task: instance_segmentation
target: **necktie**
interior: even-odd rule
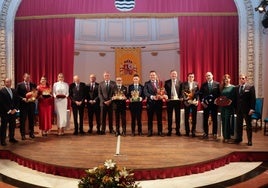
[[[79,84],[76,84],[76,88],[78,92],[79,89]]]
[[[7,88],[7,90],[12,100],[13,96],[12,92],[10,88]]]
[[[138,90],[138,85],[135,84],[134,87],[135,90]]]
[[[174,80],[172,80],[171,94],[171,95],[173,99],[178,97],[177,94],[175,84],[176,86],[176,81]]]
[[[26,84],[26,90],[29,91],[30,91],[30,87],[28,81]]]
[[[94,84],[92,82],[90,89],[92,92],[94,88]]]
[[[209,93],[210,92],[212,91],[212,82],[208,82]]]
[[[245,86],[241,85],[240,84],[239,93],[240,94],[244,93],[243,92],[243,87]]]
[[[106,88],[107,94],[109,91],[109,83],[110,82],[106,81]]]

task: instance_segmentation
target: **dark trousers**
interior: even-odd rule
[[[243,113],[240,109],[237,113],[237,117],[236,121],[237,125],[236,124],[237,137],[236,139],[240,141],[242,141],[243,135],[243,121],[245,118],[246,125],[247,137],[249,142],[252,142],[252,122],[251,122],[252,120],[250,115],[247,114],[249,113]]]
[[[1,136],[1,143],[5,142],[7,129],[7,125],[9,124],[9,140],[10,140],[14,139],[16,123],[16,114],[8,114],[6,115],[1,117],[1,129],[0,127],[1,134],[0,132]]]
[[[78,130],[79,127],[79,130],[81,133],[85,131],[83,131],[83,126],[84,110],[84,105],[81,105],[79,106],[75,104],[72,104],[72,108],[74,121],[75,131],[77,134]],[[78,121],[78,113],[79,115],[79,124]]]
[[[132,102],[130,105],[131,119],[131,129],[132,133],[135,133],[136,122],[137,122],[138,128],[138,133],[142,133],[142,125],[141,121],[142,109],[142,103],[140,102]]]
[[[170,100],[172,101],[167,102],[167,110],[168,126],[168,133],[171,133],[172,131],[173,115],[173,109],[175,112],[175,119],[176,129],[176,133],[179,133],[180,131],[180,101],[174,100]]]
[[[157,117],[157,121],[158,133],[162,133],[163,126],[162,125],[162,101],[160,100],[156,101],[150,101],[148,105],[147,103],[147,108],[148,124],[148,134],[152,134],[153,132],[153,116],[155,113]]]
[[[122,130],[125,134],[126,132],[126,109],[118,108],[115,110],[116,126],[116,132],[119,133],[120,133],[120,118],[121,120]]]
[[[97,130],[99,133],[100,129],[100,109],[99,104],[87,104],[88,110],[88,117],[89,127],[89,131],[92,131],[93,129],[93,122],[94,116],[95,114],[95,118],[97,126]]]
[[[194,134],[195,134],[196,130],[196,126],[197,112],[197,106],[193,105],[189,105],[191,106],[185,106],[185,115],[184,113],[185,117],[185,128],[186,134],[189,134],[190,132],[189,120],[190,114],[191,113],[192,120],[192,124],[191,133]]]
[[[212,122],[212,134],[217,134],[217,112],[218,114],[217,110],[217,106],[215,105],[209,105],[208,107],[204,109],[203,120],[203,125],[204,133],[208,135],[209,130],[208,129],[208,124],[209,114],[211,114]]]
[[[102,120],[101,127],[102,125],[101,130],[104,134],[105,133],[106,127],[106,119],[108,113],[109,130],[111,134],[113,131],[113,110],[112,105],[106,106],[108,105],[103,104],[105,105],[101,106],[101,122]]]
[[[28,116],[29,128],[29,134],[32,135],[34,134],[34,126],[35,110],[35,103],[33,102],[29,102],[27,103],[23,102],[20,107],[20,130],[21,136],[25,136],[25,123]]]

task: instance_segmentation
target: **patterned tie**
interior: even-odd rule
[[[30,91],[30,87],[28,81],[26,84],[26,90],[29,91]]]

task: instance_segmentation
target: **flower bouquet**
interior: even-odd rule
[[[36,99],[38,94],[37,90],[33,90],[27,93],[26,94],[26,98],[27,102],[35,102]]]
[[[104,162],[104,165],[90,169],[86,170],[86,175],[79,182],[78,187],[81,188],[140,188],[136,182],[135,184],[134,174],[129,170],[124,167],[122,168],[116,165],[115,161],[114,161],[110,159]]]

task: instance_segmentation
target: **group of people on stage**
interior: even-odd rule
[[[42,136],[47,136],[52,127],[53,113],[56,113],[57,119],[58,135],[64,135],[64,131],[68,123],[67,109],[69,97],[73,114],[74,128],[73,135],[84,134],[84,109],[87,108],[88,114],[88,132],[90,135],[93,131],[93,120],[95,115],[96,128],[97,134],[102,135],[106,134],[106,122],[108,118],[108,127],[111,134],[126,136],[126,110],[128,105],[131,116],[131,135],[143,135],[142,122],[142,109],[144,104],[146,104],[148,128],[147,136],[150,137],[154,135],[153,126],[154,115],[156,115],[157,125],[157,134],[164,137],[162,119],[162,114],[163,106],[166,105],[168,129],[167,136],[171,136],[173,128],[173,114],[175,114],[175,130],[177,136],[181,136],[180,126],[181,108],[184,108],[185,135],[195,137],[196,135],[197,112],[199,103],[201,103],[203,110],[203,127],[204,133],[202,138],[206,140],[209,136],[209,117],[211,117],[212,123],[212,134],[214,139],[217,139],[217,119],[220,106],[223,137],[223,141],[228,143],[233,142],[238,143],[242,142],[243,122],[245,119],[248,142],[247,145],[252,146],[252,131],[251,116],[254,112],[256,99],[254,86],[247,82],[247,76],[243,74],[239,75],[240,83],[238,86],[231,85],[231,77],[227,74],[224,75],[221,83],[217,82],[213,80],[213,75],[210,71],[205,74],[206,80],[200,87],[194,79],[194,73],[188,73],[186,82],[181,82],[178,78],[178,74],[176,70],[170,70],[170,79],[163,82],[159,80],[156,71],[151,70],[149,74],[149,80],[142,85],[138,74],[133,75],[133,83],[124,87],[122,77],[116,77],[115,81],[111,81],[111,76],[109,72],[105,71],[103,75],[103,81],[97,83],[95,74],[90,75],[88,84],[82,83],[76,74],[73,78],[73,83],[67,84],[62,73],[58,74],[58,81],[51,86],[48,82],[45,76],[41,77],[39,85],[32,83],[29,73],[25,73],[23,77],[23,81],[17,84],[16,89],[11,88],[12,80],[7,77],[4,82],[5,86],[0,91],[1,137],[1,145],[6,146],[6,138],[7,126],[9,123],[9,142],[14,143],[18,142],[14,136],[16,124],[16,119],[19,113],[21,139],[26,140],[25,124],[28,117],[29,131],[29,138],[35,138],[34,129],[36,110],[38,110],[38,118],[39,126]],[[234,115],[236,113],[236,126],[237,138],[231,141],[234,126]],[[113,124],[114,112],[115,114],[115,130]],[[36,100],[38,100],[38,108],[36,108]]]

